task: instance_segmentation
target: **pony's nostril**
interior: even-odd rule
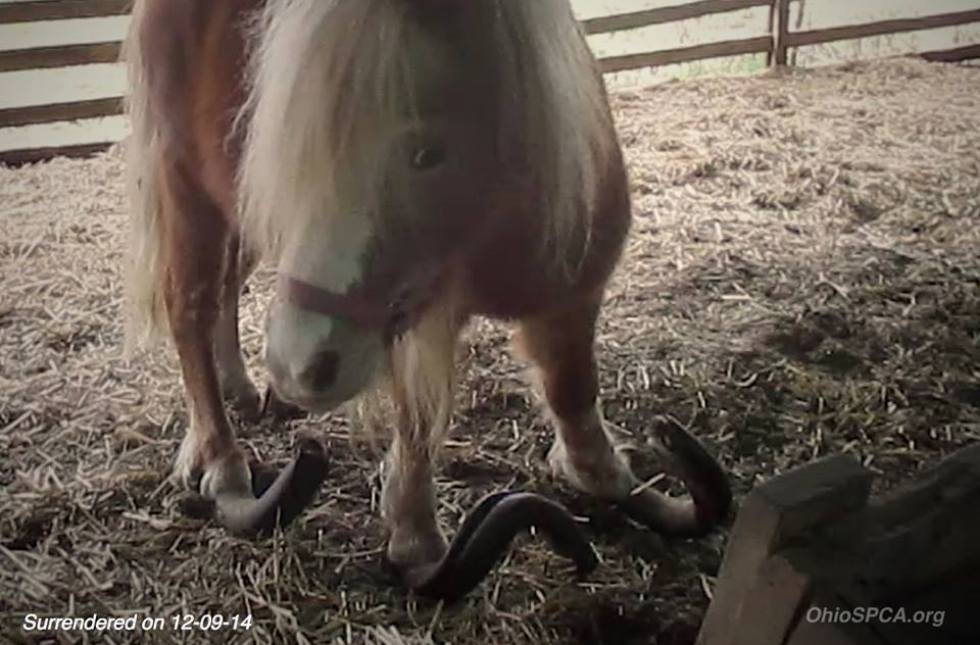
[[[311,388],[315,391],[322,391],[332,386],[338,376],[339,370],[340,357],[337,352],[329,350],[323,350],[316,355],[313,363],[308,371],[308,377]]]

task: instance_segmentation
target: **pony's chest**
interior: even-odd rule
[[[528,238],[517,235],[505,235],[493,240],[470,257],[466,264],[466,280],[467,299],[476,314],[509,319],[532,315],[564,296],[573,286],[559,277],[557,272],[548,269],[537,248]]]
[[[629,226],[628,202],[625,207],[602,210],[593,222],[588,251],[580,269],[573,278],[568,276],[555,261],[546,259],[535,227],[512,226],[491,237],[468,256],[464,264],[466,297],[473,313],[497,318],[516,319],[535,315],[558,306],[579,294],[593,291],[605,283],[614,269],[622,250]]]

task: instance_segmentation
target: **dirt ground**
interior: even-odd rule
[[[239,426],[243,441],[263,459],[285,460],[298,430],[318,432],[331,443],[332,469],[314,507],[283,534],[257,543],[231,538],[211,523],[186,517],[177,508],[184,494],[166,480],[186,419],[174,357],[167,347],[128,364],[120,358],[120,268],[125,222],[120,161],[113,153],[91,160],[63,160],[18,170],[0,169],[0,641],[26,642],[19,629],[25,614],[163,617],[167,626],[157,632],[47,635],[48,642],[357,642],[690,644],[710,597],[727,532],[699,541],[666,541],[550,480],[543,461],[551,437],[524,385],[522,367],[509,353],[507,326],[479,321],[461,351],[459,404],[439,483],[442,518],[448,528],[483,494],[508,486],[553,494],[584,518],[603,563],[586,581],[576,581],[539,541],[523,537],[493,575],[458,606],[442,607],[405,597],[380,568],[383,533],[378,516],[377,447],[363,440],[341,411],[321,419]],[[750,78],[676,82],[612,96],[633,179],[636,220],[628,251],[609,294],[598,340],[606,416],[638,445],[636,467],[646,477],[657,471],[642,448],[656,417],[667,414],[694,431],[730,470],[739,499],[757,482],[826,454],[848,452],[879,474],[878,492],[893,487],[959,446],[980,439],[980,68],[896,60]],[[269,292],[270,273],[264,269],[245,298],[244,335],[255,376],[261,382],[259,320]],[[184,614],[252,615],[251,630],[174,630],[172,620]]]

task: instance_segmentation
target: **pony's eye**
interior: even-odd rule
[[[411,161],[412,167],[418,170],[428,170],[436,167],[444,162],[446,157],[445,151],[441,148],[437,147],[420,147],[413,151]]]

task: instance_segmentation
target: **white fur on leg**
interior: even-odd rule
[[[232,441],[222,448],[216,448],[214,444],[208,446],[207,439],[211,433],[202,430],[203,422],[194,411],[191,403],[190,424],[180,445],[171,477],[179,484],[192,491],[198,492],[209,499],[213,499],[216,493],[226,491],[251,491],[251,474],[244,452]]]
[[[556,440],[548,454],[548,462],[554,476],[562,476],[577,489],[604,499],[617,500],[626,498],[637,482],[621,450],[606,429],[600,412],[597,408],[573,420],[554,420],[557,425]]]
[[[396,440],[389,454],[382,492],[382,515],[390,531],[390,536],[387,551],[389,561],[400,566],[411,566],[439,561],[446,549],[446,539],[439,526],[436,515],[434,487],[430,462],[426,450],[411,456],[410,451],[400,449]]]
[[[391,533],[388,548],[388,557],[391,562],[402,567],[435,562],[442,558],[446,548],[446,540],[437,522],[433,467],[448,429],[452,408],[454,385],[454,363],[456,343],[464,318],[458,314],[452,297],[432,307],[421,321],[395,344],[392,353],[391,375],[397,415],[396,435],[386,462],[386,476],[382,494],[382,513]]]
[[[198,437],[200,433],[194,430],[192,425],[186,432],[181,442],[174,465],[172,473],[172,478],[175,482],[189,490],[197,490],[200,479],[203,474],[204,460],[202,448],[199,444]]]
[[[252,490],[251,473],[244,455],[237,449],[211,462],[207,467],[201,479],[200,488],[201,495],[208,499],[216,499],[218,495],[225,493],[232,493],[250,495]]]

